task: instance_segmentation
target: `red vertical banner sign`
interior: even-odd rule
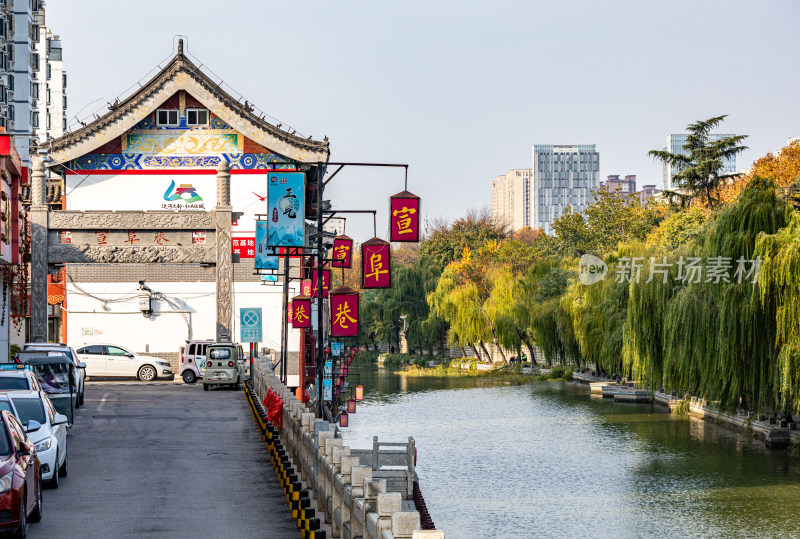
[[[331,291],[330,296],[331,321],[330,326],[330,335],[333,337],[358,337],[359,296],[356,291],[348,287],[343,286]]]
[[[366,289],[385,288],[391,288],[391,276],[390,269],[391,252],[389,243],[378,238],[373,238],[362,244],[362,288]]]
[[[311,328],[311,301],[310,297],[303,295],[293,297],[292,302],[292,320],[291,320],[293,328]]]
[[[345,235],[341,235],[334,238],[333,251],[333,256],[332,267],[339,268],[350,268],[351,266],[353,240]]]
[[[323,298],[327,298],[329,294],[329,290],[331,273],[331,269],[323,269]],[[318,295],[317,271],[314,268],[312,271],[312,297],[316,298]]]
[[[420,198],[412,193],[406,191],[390,196],[390,242],[419,242],[420,238],[419,232],[420,228]]]
[[[293,301],[290,300],[288,303],[287,310],[287,323],[291,323],[293,319]]]
[[[311,297],[313,292],[312,291],[312,281],[310,280],[303,280],[301,284],[301,295]]]

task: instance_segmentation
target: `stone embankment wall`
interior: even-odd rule
[[[298,519],[298,526],[307,532],[303,536],[321,538],[330,537],[348,539],[444,539],[444,532],[439,530],[424,530],[419,508],[414,504],[422,498],[415,486],[414,453],[414,439],[399,443],[385,443],[373,438],[373,448],[357,449],[344,445],[341,432],[334,423],[319,419],[307,405],[298,401],[293,393],[280,382],[267,361],[257,360],[252,383],[247,383],[247,395],[257,423],[272,455],[272,461],[287,493],[293,516]],[[271,388],[283,401],[282,427],[266,424],[266,412],[260,404]]]

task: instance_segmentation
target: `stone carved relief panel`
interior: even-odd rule
[[[215,226],[213,214],[208,212],[192,212],[150,211],[146,212],[130,211],[104,212],[52,211],[49,217],[49,228],[64,230],[87,229],[172,229],[213,230]]]
[[[147,246],[139,247],[96,246],[65,244],[48,246],[47,252],[50,263],[153,263],[176,264],[197,264],[204,263],[211,264],[216,263],[215,247],[211,245],[196,245],[180,247]]]

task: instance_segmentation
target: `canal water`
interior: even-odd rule
[[[405,441],[410,434],[416,439],[420,484],[434,523],[451,539],[485,538],[578,537],[800,537],[800,458],[786,452],[767,449],[762,442],[701,420],[675,416],[651,405],[618,404],[590,396],[587,387],[575,383],[541,382],[515,386],[476,378],[409,378],[372,366],[359,366],[355,383],[365,386],[365,396],[344,435],[346,446],[371,448],[373,434],[387,441]]]

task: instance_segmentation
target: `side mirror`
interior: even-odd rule
[[[68,422],[68,417],[62,414],[56,413],[54,418],[53,425],[57,425],[64,424]]]
[[[25,428],[25,432],[27,433],[34,432],[40,429],[41,428],[41,424],[37,421],[33,420],[29,420],[26,425]]]
[[[133,359],[135,357],[134,354],[130,353],[125,355],[128,356],[126,357]]]
[[[86,367],[86,363],[84,362],[80,362],[79,364],[78,362],[78,367],[82,369],[85,369]]]

